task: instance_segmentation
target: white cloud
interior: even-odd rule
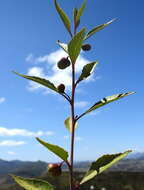
[[[0,97],[0,104],[4,102],[5,102],[6,99],[4,97]]]
[[[36,76],[48,79],[49,80],[55,84],[56,86],[60,84],[60,83],[64,83],[68,90],[69,88],[70,90],[71,82],[71,67],[69,67],[63,70],[58,69],[57,64],[57,63],[62,57],[66,57],[68,56],[67,53],[60,49],[57,50],[47,55],[34,58],[34,57],[31,53],[27,58],[27,60],[33,61],[35,63],[46,63],[45,68],[43,67],[44,65],[32,67],[30,68],[29,69],[27,74],[30,75]],[[77,60],[76,67],[76,74],[79,74],[81,71],[84,65],[85,65],[91,61],[85,58],[84,57],[82,53],[81,53]],[[29,82],[29,86],[28,89],[32,91],[46,88],[33,82]],[[94,80],[93,77],[93,75],[84,81],[87,81]]]
[[[49,131],[43,133],[47,135],[47,136],[51,136],[55,134],[53,133],[55,132]]]
[[[39,77],[44,77],[45,76],[44,73],[44,69],[40,67],[32,67],[32,68],[28,70],[28,74],[31,75],[35,75]]]
[[[10,155],[15,155],[16,153],[12,151],[11,151],[6,152]]]
[[[75,107],[79,108],[83,108],[87,106],[89,103],[90,102],[84,101],[77,101],[79,102],[75,102]]]
[[[26,142],[22,141],[6,140],[0,142],[0,146],[18,146],[26,144]]]
[[[33,67],[29,69],[27,74],[31,76],[35,76],[43,78],[47,78],[46,77],[44,74],[44,69],[40,67]],[[37,83],[30,81],[29,84],[28,88],[30,91],[34,91],[41,88],[46,88],[44,87],[43,87]]]
[[[47,62],[49,58],[49,55],[44,55],[46,56],[41,56],[36,58],[35,61],[36,63],[40,63]]]
[[[0,127],[0,136],[18,136],[33,137],[42,136],[46,135],[50,136],[54,134],[52,131],[40,131],[34,132],[23,129],[16,129],[18,128],[14,129],[10,129],[2,127]]]

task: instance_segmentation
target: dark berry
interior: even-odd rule
[[[82,50],[85,51],[89,51],[91,49],[91,45],[89,44],[86,44],[82,45]]]
[[[64,84],[60,84],[57,88],[59,93],[64,93],[65,89],[65,85]]]
[[[61,167],[61,165],[59,164],[49,164],[48,167],[48,172],[52,173],[51,174],[51,175],[56,176],[60,176],[62,172]]]
[[[70,62],[68,58],[62,58],[57,64],[58,68],[60,69],[64,69],[68,67],[69,65],[70,67]]]

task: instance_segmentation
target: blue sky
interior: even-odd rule
[[[70,39],[53,5],[53,1],[41,0],[2,0],[0,3],[0,23],[1,27],[0,34],[0,86],[1,90],[0,95],[0,158],[8,160],[18,159],[23,160],[31,160],[58,161],[58,158],[37,143],[34,137],[37,136],[47,141],[62,146],[69,151],[69,134],[63,125],[64,121],[69,115],[69,108],[67,103],[60,97],[45,89],[15,75],[10,71],[14,70],[24,74],[32,74],[45,77],[51,80],[57,85],[62,82],[66,84],[68,92],[70,88],[70,73],[68,69],[60,73],[56,67],[56,61],[66,54],[55,44],[57,40],[67,43]],[[144,68],[143,64],[144,56],[143,52],[144,46],[144,29],[143,22],[144,14],[143,10],[144,6],[144,2],[135,0],[123,0],[119,1],[113,0],[89,1],[82,17],[79,29],[85,25],[88,31],[97,25],[102,24],[114,18],[118,18],[115,22],[86,41],[91,44],[92,50],[86,53],[82,52],[77,64],[77,74],[80,74],[83,65],[91,61],[98,60],[99,64],[92,77],[78,86],[76,97],[76,113],[81,113],[103,97],[119,93],[130,91],[134,91],[137,93],[119,101],[112,103],[101,108],[81,119],[78,123],[78,128],[76,132],[75,151],[75,160],[93,160],[99,155],[106,153],[114,153],[130,149],[138,151],[144,151],[144,129],[143,125],[144,121],[143,112],[144,103],[143,98]],[[81,0],[59,1],[60,6],[66,11],[68,16],[72,18],[72,7],[79,7],[82,2]]]

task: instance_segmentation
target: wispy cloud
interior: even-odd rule
[[[77,101],[79,102],[75,102],[75,107],[79,108],[83,108],[87,106],[89,103],[90,102],[84,101]]]
[[[78,136],[76,136],[75,139],[75,141],[82,141],[84,139],[82,137]],[[64,135],[64,139],[66,139],[66,140],[70,138],[67,134],[65,137]]]
[[[66,135],[65,134],[64,139],[69,139],[69,137],[70,136]]]
[[[78,136],[76,136],[75,139],[77,141],[82,141],[84,139],[82,137]]]
[[[0,142],[0,146],[18,146],[26,144],[26,142],[22,141],[9,140],[5,140]]]
[[[26,58],[25,61],[31,63],[35,62],[35,58],[34,58],[33,54],[29,54]]]
[[[6,98],[4,97],[0,97],[0,104],[6,101]]]
[[[58,49],[58,50],[51,53],[50,54],[38,57],[33,57],[35,56],[31,54],[25,59],[29,62],[37,63],[38,64],[42,64],[39,66],[30,67],[27,73],[29,75],[37,76],[40,77],[45,78],[49,80],[55,84],[56,86],[60,84],[60,83],[64,83],[68,90],[69,88],[70,90],[71,82],[71,67],[69,67],[64,70],[59,70],[57,66],[57,62],[63,57],[67,57],[68,56],[67,53],[60,49]],[[87,59],[82,55],[84,54],[81,53],[77,61],[76,66],[76,74],[80,73],[84,65],[85,65],[91,61]],[[29,82],[29,86],[28,88],[29,90],[34,91],[40,89],[44,89],[44,87],[33,82]],[[89,77],[86,81],[94,80],[93,78],[93,74],[91,77]],[[45,68],[43,64],[40,63],[45,63]]]
[[[100,110],[98,111],[94,111],[89,113],[89,115],[94,116],[101,114],[102,111]]]
[[[36,131],[38,132],[29,131],[25,129],[20,129],[14,128],[16,129],[10,129],[2,127],[0,127],[0,136],[20,136],[31,137],[42,136],[46,135],[50,136],[54,134],[52,131]]]
[[[16,153],[12,151],[11,151],[6,152],[10,155],[16,155]]]

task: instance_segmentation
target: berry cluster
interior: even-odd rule
[[[67,58],[64,57],[60,59],[57,64],[58,68],[63,70],[64,69],[65,69],[70,66],[71,63],[69,59],[68,60],[68,56]],[[63,94],[65,91],[65,85],[63,84],[61,84],[57,86],[58,92]],[[89,44],[83,44],[81,48],[82,48],[83,51],[87,51],[91,50],[91,45]]]

